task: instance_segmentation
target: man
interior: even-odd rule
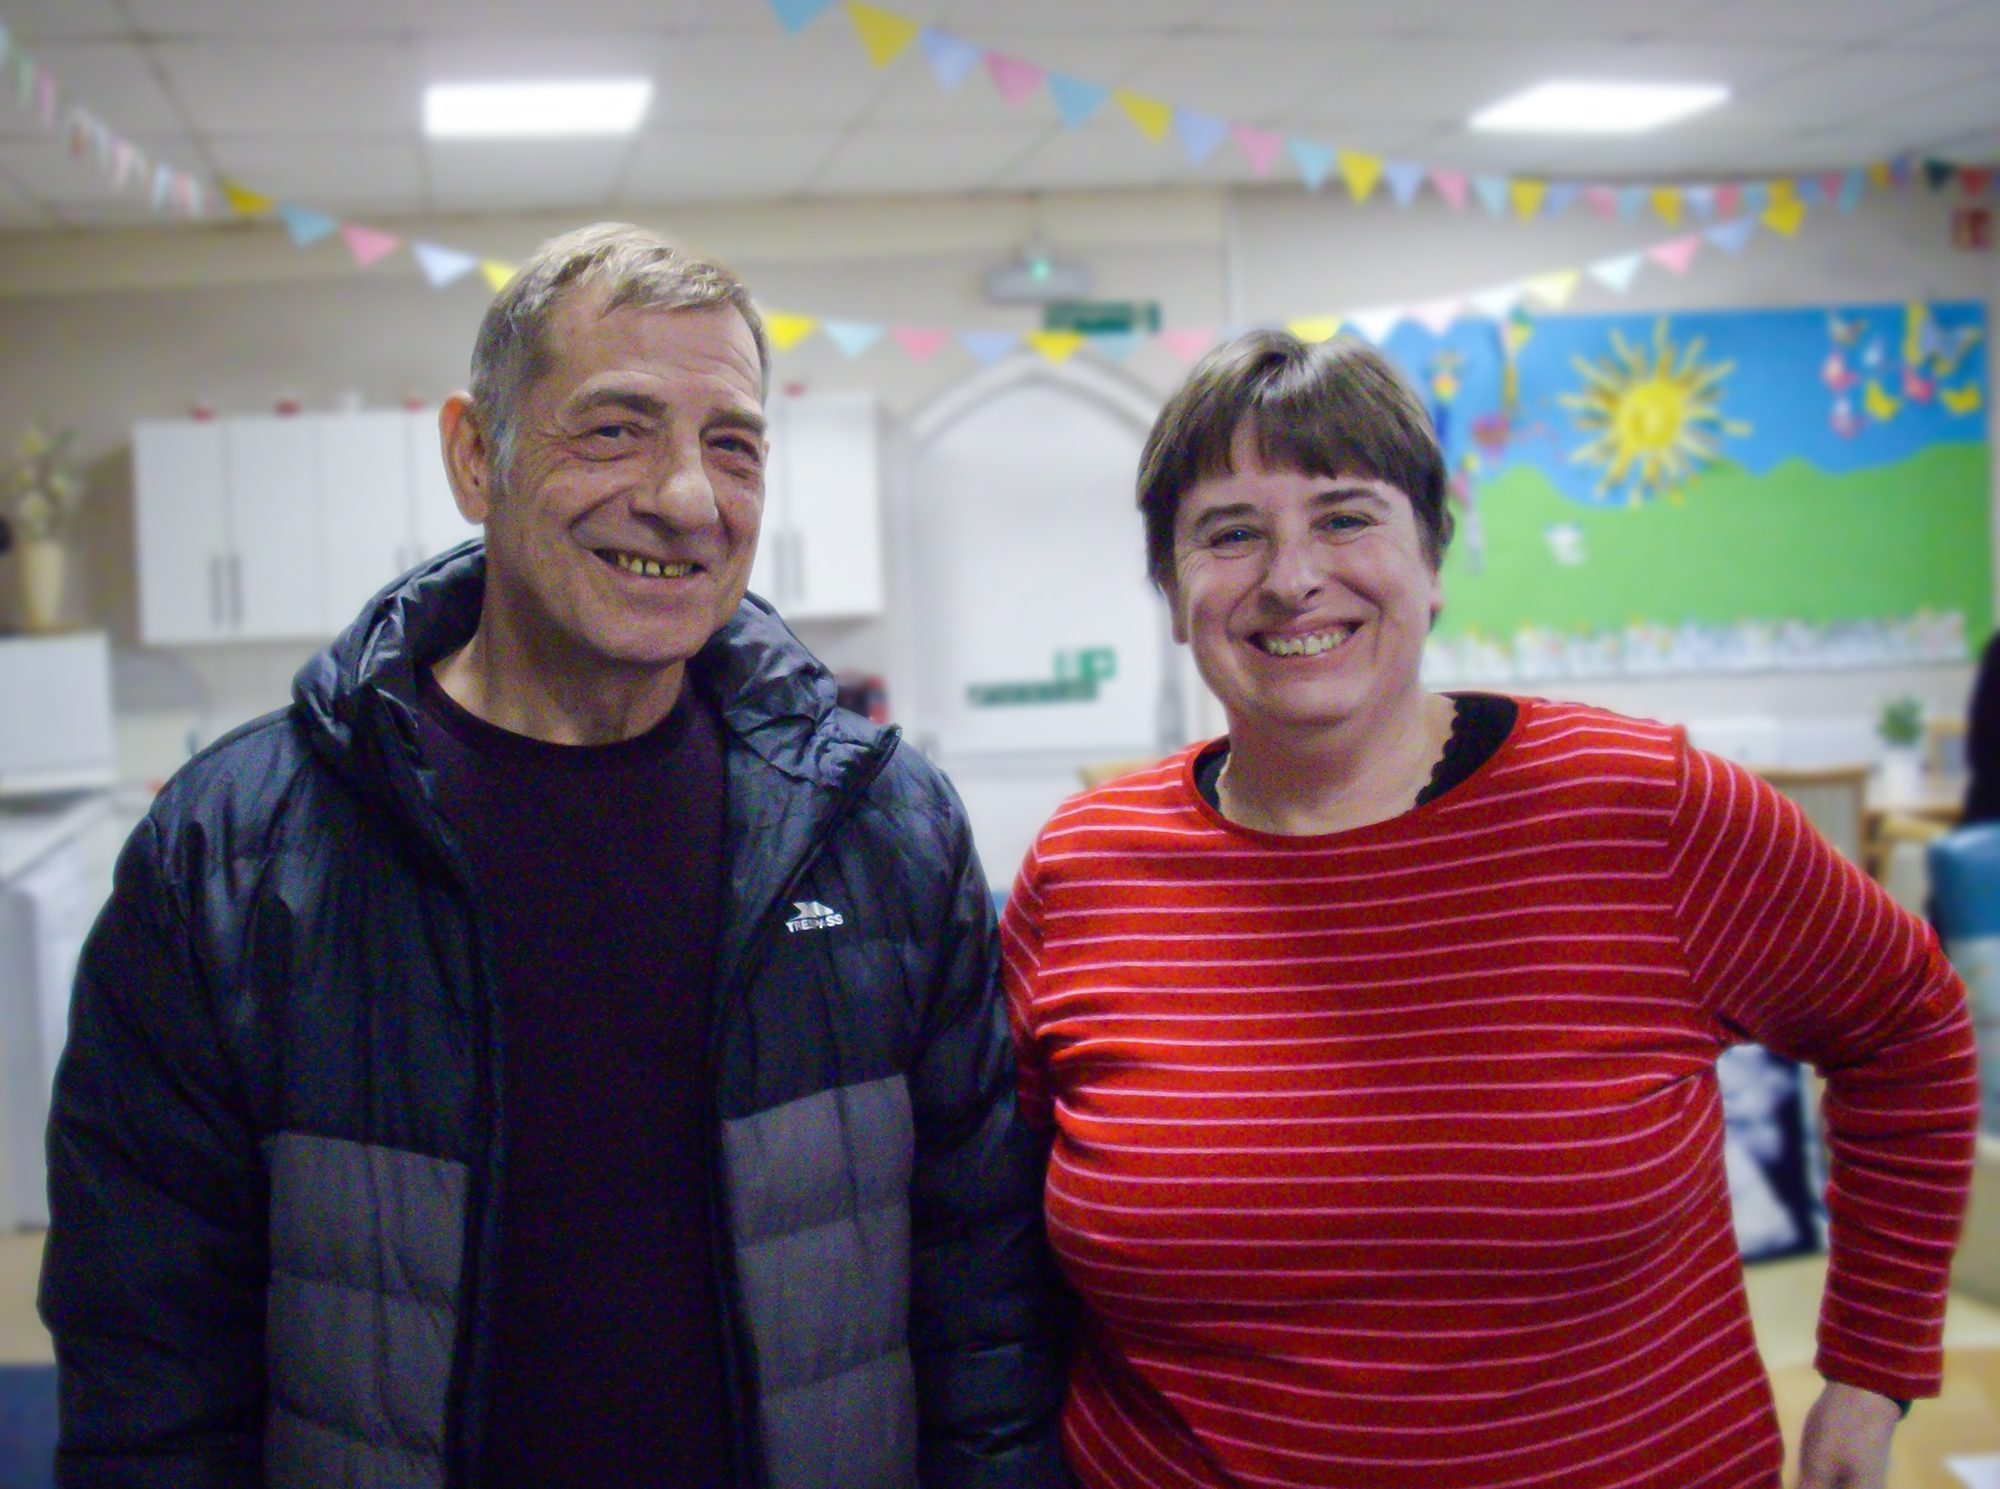
[[[113,896],[84,953],[50,1130],[51,1225],[41,1299],[61,1365],[62,1485],[1036,1485],[1061,1481],[1051,1419],[1061,1391],[1039,1223],[1039,1150],[1016,1120],[986,891],[956,796],[895,734],[835,710],[832,681],[746,585],[761,514],[768,342],[742,285],[637,228],[604,224],[547,243],[486,314],[471,384],[440,415],[446,462],[460,506],[486,538],[405,575],[299,675],[291,708],[238,729],[179,773],[125,848]]]

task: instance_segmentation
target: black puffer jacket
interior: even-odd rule
[[[478,1469],[507,1076],[478,906],[413,744],[416,669],[463,642],[478,615],[484,560],[476,545],[430,563],[393,588],[299,677],[292,708],[236,730],[177,774],[124,850],[112,899],[85,947],[49,1134],[52,1222],[40,1298],[61,1366],[61,1485],[474,1485]],[[1054,1428],[1062,1381],[1039,1217],[1039,1150],[1016,1118],[987,896],[960,805],[942,777],[888,733],[834,709],[831,681],[768,609],[748,600],[690,668],[727,726],[727,864],[707,1071],[718,1121],[718,1258],[743,1481],[766,1486],[1059,1484]],[[814,902],[840,916],[788,930]]]

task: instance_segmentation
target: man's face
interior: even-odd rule
[[[748,324],[734,307],[664,310],[624,307],[604,313],[601,291],[586,290],[559,304],[544,333],[553,360],[518,408],[511,463],[498,470],[486,444],[484,514],[488,567],[488,605],[535,656],[577,673],[667,669],[685,663],[727,621],[744,594],[761,522],[766,448],[758,351]]]

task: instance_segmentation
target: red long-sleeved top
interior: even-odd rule
[[[1281,838],[1233,826],[1198,798],[1191,750],[1066,803],[1036,840],[1003,921],[1004,963],[1027,1111],[1054,1131],[1046,1198],[1051,1237],[1087,1315],[1064,1424],[1068,1452],[1087,1486],[1623,1487],[1777,1486],[1783,1448],[1745,1302],[1724,1173],[1716,1055],[1752,1038],[1826,1074],[1832,1249],[1817,1363],[1827,1376],[1898,1398],[1936,1392],[1948,1267],[1969,1180],[1976,1104],[1974,1049],[1962,989],[1928,932],[1807,827],[1794,807],[1743,770],[1689,748],[1682,732],[1581,707],[1526,699],[1509,738],[1473,776],[1432,803],[1372,826],[1315,838]]]

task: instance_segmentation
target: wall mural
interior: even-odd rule
[[[1566,678],[1964,662],[1992,629],[1990,497],[1984,307],[1971,302],[1781,311],[1542,317],[1459,323],[1440,335],[1406,323],[1386,343],[1429,403],[1447,455],[1458,532],[1444,566],[1446,607],[1431,642],[1425,680],[1437,685],[1503,685]]]

